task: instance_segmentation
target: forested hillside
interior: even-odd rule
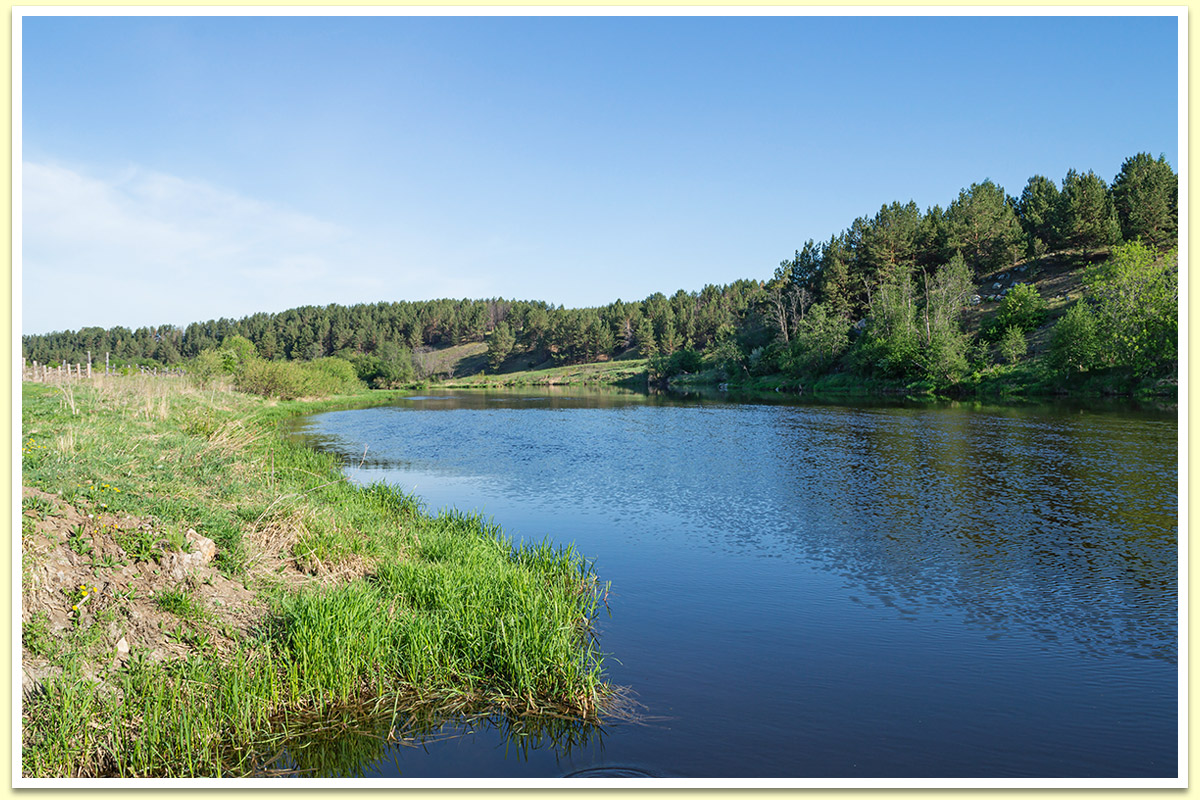
[[[775,375],[808,382],[831,378],[919,383],[944,388],[1036,366],[1040,373],[1019,379],[1072,381],[1086,374],[1118,374],[1126,382],[1169,376],[1177,370],[1177,176],[1165,158],[1139,154],[1127,159],[1110,184],[1093,172],[1070,171],[1060,182],[1035,174],[1016,197],[988,179],[971,185],[946,205],[921,210],[912,202],[892,202],[823,241],[808,240],[767,277],[582,309],[568,309],[537,301],[489,299],[308,306],[277,313],[172,326],[78,330],[23,337],[23,354],[44,363],[105,357],[126,363],[197,363],[206,369],[232,369],[249,359],[308,362],[333,357],[350,362],[357,377],[381,388],[439,376],[442,369],[430,351],[471,342],[486,343],[489,371],[588,362],[623,357],[648,357],[651,379],[702,372],[715,380],[742,382]],[[1049,274],[1069,274],[1068,290],[1047,298],[1039,289]]]

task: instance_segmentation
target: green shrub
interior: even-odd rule
[[[1000,353],[1009,364],[1014,364],[1027,354],[1028,345],[1025,332],[1019,327],[1014,324],[1005,329],[1000,341]]]
[[[1068,309],[1066,313],[1055,325],[1051,332],[1050,342],[1047,360],[1051,367],[1061,372],[1078,373],[1089,371],[1099,365],[1101,353],[1096,317],[1085,302],[1077,302]]]
[[[245,364],[236,378],[235,386],[239,391],[284,399],[294,399],[300,397],[319,397],[354,392],[361,387],[354,366],[342,358],[328,357],[309,362],[277,362],[254,359]]]
[[[313,381],[313,387],[321,390],[321,394],[342,394],[352,392],[362,388],[354,365],[348,361],[338,357],[325,357],[301,365],[303,370],[308,373]]]
[[[1041,323],[1044,317],[1046,304],[1035,286],[1028,284],[1015,284],[1009,291],[1002,302],[995,317],[985,332],[986,337],[994,341],[1002,338],[1010,327],[1015,327],[1024,332],[1035,330]]]
[[[1174,369],[1178,358],[1178,281],[1177,253],[1173,250],[1161,255],[1137,240],[1115,248],[1109,260],[1087,272],[1083,281],[1096,299],[1097,333],[1102,349],[1117,366],[1129,369],[1142,376],[1159,374]]]
[[[849,345],[850,324],[847,320],[828,311],[824,304],[816,304],[811,307],[799,326],[790,347],[793,371],[802,372],[823,373],[832,367],[841,357]]]
[[[194,358],[187,366],[187,370],[196,381],[201,384],[207,384],[218,377],[226,373],[221,355],[213,349],[206,349]]]
[[[662,377],[670,377],[684,373],[694,373],[703,369],[703,360],[700,354],[693,350],[685,348],[677,350],[668,356],[660,355],[651,360],[653,370]]]
[[[258,395],[283,399],[293,399],[308,395],[306,390],[309,384],[307,375],[296,362],[281,362],[257,360],[246,365],[236,379],[235,386],[240,391]]]
[[[245,363],[257,358],[259,354],[253,342],[241,335],[236,335],[226,338],[221,344],[219,350],[222,354],[227,354],[232,356],[236,363]]]

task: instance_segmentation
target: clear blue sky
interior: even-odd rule
[[[497,296],[587,306],[769,275],[808,238],[825,239],[890,201],[945,206],[970,184],[990,177],[1015,196],[1034,173],[1060,181],[1070,167],[1112,180],[1126,157],[1146,151],[1177,164],[1177,21],[1174,17],[634,18],[24,17],[22,44],[23,332],[200,321],[312,304]]]

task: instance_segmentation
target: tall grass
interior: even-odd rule
[[[430,516],[415,497],[388,485],[355,486],[343,478],[340,461],[281,437],[278,425],[288,416],[314,407],[297,403],[275,404],[220,389],[201,389],[183,382],[112,379],[76,389],[76,414],[45,387],[26,384],[23,395],[24,440],[71,439],[69,448],[25,448],[24,483],[59,493],[70,504],[144,516],[176,529],[194,528],[217,540],[221,570],[246,582],[268,600],[269,612],[230,655],[196,646],[188,658],[152,664],[137,653],[120,667],[108,667],[99,626],[70,632],[54,663],[60,671],[23,703],[22,771],[26,776],[107,775],[209,776],[254,774],[293,741],[296,719],[330,718],[351,709],[427,707],[484,709],[509,714],[549,713],[595,723],[611,690],[604,684],[603,661],[591,631],[601,589],[593,570],[576,551],[547,543],[514,545],[497,527],[475,515],[453,511]],[[255,565],[292,562],[306,566],[313,576],[299,586]]]

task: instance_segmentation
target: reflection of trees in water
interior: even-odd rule
[[[514,717],[482,711],[462,710],[452,713],[431,708],[418,708],[405,711],[381,710],[374,705],[348,709],[318,717],[292,716],[280,722],[271,740],[252,749],[240,748],[234,760],[249,766],[249,777],[306,777],[351,778],[377,774],[389,763],[402,776],[405,749],[426,747],[470,734],[491,733],[497,735],[507,757],[524,761],[536,750],[553,750],[557,758],[565,758],[577,750],[602,745],[604,729],[601,723],[552,715]],[[617,709],[618,716],[629,711]]]
[[[1160,419],[1099,415],[1056,417],[1010,409],[999,413],[879,413],[846,414],[839,422],[780,419],[778,450],[796,477],[789,501],[803,518],[801,534],[780,532],[789,551],[834,570],[877,603],[909,616],[948,607],[996,635],[1020,631],[1057,646],[1072,646],[1099,657],[1120,654],[1176,662],[1176,585],[1175,426]],[[814,475],[838,475],[838,480],[813,479]]]

